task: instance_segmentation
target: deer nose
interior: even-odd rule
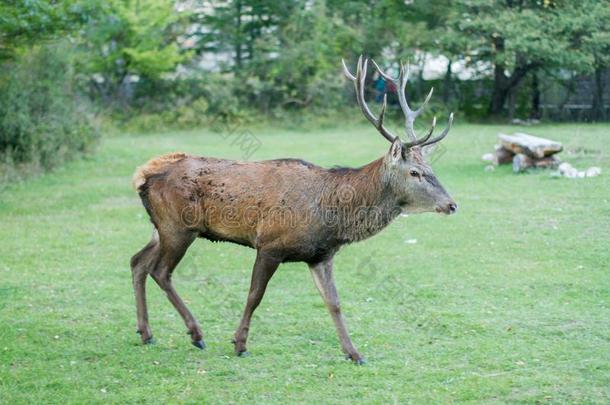
[[[453,203],[450,203],[448,206],[448,213],[451,214],[455,213],[457,210],[457,204]]]

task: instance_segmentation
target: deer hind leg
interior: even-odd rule
[[[324,262],[309,265],[315,284],[319,291],[328,309],[335,324],[337,332],[343,351],[346,355],[346,358],[350,359],[357,364],[364,364],[365,360],[358,352],[354,346],[349,335],[344,319],[341,312],[338,294],[335,285],[333,274],[333,270],[332,259]]]
[[[166,294],[169,300],[181,316],[188,330],[188,334],[191,335],[192,344],[198,348],[204,349],[205,345],[202,332],[199,323],[189,310],[172,285],[171,278],[173,271],[184,255],[186,251],[195,238],[195,234],[188,232],[183,233],[174,233],[160,236],[160,244],[158,260],[155,267],[150,274],[158,285]]]
[[[253,313],[260,303],[264,295],[268,283],[281,262],[271,257],[264,252],[259,250],[256,259],[253,269],[251,280],[251,284],[244,313],[240,323],[235,333],[233,342],[235,346],[235,353],[239,356],[247,356],[248,354],[246,347],[246,343],[248,336],[251,319]]]
[[[137,314],[137,331],[141,336],[143,344],[153,343],[152,333],[149,326],[145,286],[149,270],[155,266],[159,250],[159,237],[155,228],[151,241],[135,255],[131,258],[131,265],[133,286],[134,290]]]

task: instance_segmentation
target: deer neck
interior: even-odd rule
[[[325,221],[331,223],[339,240],[348,243],[365,239],[379,232],[400,214],[401,210],[396,197],[390,188],[384,172],[384,159],[380,158],[360,168],[354,169],[346,169],[342,168],[329,170],[329,176],[326,188],[321,194],[323,211],[326,217]]]

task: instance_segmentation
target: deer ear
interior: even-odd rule
[[[391,146],[389,152],[389,157],[392,163],[395,163],[399,161],[402,157],[403,152],[403,148],[402,141],[397,137],[396,137]]]

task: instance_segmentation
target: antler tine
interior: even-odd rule
[[[449,117],[447,126],[440,135],[434,138],[422,143],[421,146],[424,146],[433,144],[438,142],[444,138],[448,133],[451,128],[453,121],[454,115],[452,112]]]
[[[426,98],[420,107],[420,108],[415,111],[415,112],[417,115],[421,114],[421,113],[425,107],[427,105],[433,94],[434,89],[432,86]]]
[[[432,124],[427,134],[423,137],[414,141],[410,142],[403,142],[404,146],[408,148],[419,145],[424,145],[432,135],[436,126],[436,116],[434,116],[433,119]]]
[[[396,80],[382,70],[376,62],[375,62],[372,58],[371,61],[376,69],[383,78],[396,84]]]
[[[342,59],[343,69],[344,73],[349,80],[355,81],[356,78],[353,76],[347,67],[347,66],[344,59]]]
[[[383,124],[383,122],[387,106],[387,94],[384,94],[382,106],[380,111],[378,123],[378,124],[380,128]]]
[[[387,106],[387,95],[384,99],[380,113],[379,118],[376,118],[366,103],[364,93],[364,87],[366,78],[368,59],[363,60],[362,54],[360,56],[357,65],[356,74],[355,76],[350,72],[346,65],[344,60],[342,60],[343,64],[344,72],[347,78],[354,82],[357,101],[364,115],[374,126],[381,134],[385,138],[392,143],[397,137],[383,126],[384,117]]]
[[[406,85],[407,85],[410,72],[410,65],[408,61],[406,66],[401,63],[399,78],[400,83],[397,87],[398,96],[400,105],[404,115],[405,115],[405,129],[407,136],[411,138],[413,143],[417,143],[417,137],[414,131],[413,125],[417,114],[410,107],[406,99]]]
[[[422,104],[417,110],[413,111],[410,107],[406,98],[406,86],[408,82],[408,78],[410,73],[410,65],[408,62],[405,68],[405,66],[401,64],[401,76],[400,74],[401,82],[399,100],[401,107],[405,115],[405,123],[407,135],[412,139],[415,145],[422,143],[422,140],[418,140],[414,130],[414,120],[421,114],[431,98],[433,91],[432,87],[426,98]],[[433,123],[431,130],[432,132],[435,126]]]
[[[436,126],[436,117],[433,118],[432,124],[427,134],[421,138],[417,138],[413,126],[415,119],[421,114],[433,95],[433,88],[431,88],[423,103],[417,110],[413,111],[408,104],[406,97],[406,88],[410,71],[410,64],[405,65],[401,63],[399,77],[395,79],[383,71],[375,61],[371,59],[371,61],[378,72],[384,79],[393,83],[397,89],[399,103],[405,117],[405,129],[408,136],[413,141],[403,142],[403,146],[407,148],[419,145],[422,146],[430,145],[443,139],[448,133],[452,125],[453,119],[453,113],[450,115],[447,126],[439,136],[431,138]],[[382,125],[387,107],[387,94],[384,95],[383,103],[380,112],[379,118],[376,118],[366,103],[364,95],[364,91],[367,69],[369,60],[360,55],[358,62],[355,76],[350,72],[344,60],[342,58],[343,69],[347,78],[354,82],[357,101],[364,115],[386,139],[393,143],[396,137]]]
[[[399,76],[396,80],[383,71],[373,59],[372,61],[375,67],[382,77],[394,84],[397,90],[399,103],[405,117],[405,129],[407,136],[413,141],[405,142],[405,146],[409,147],[421,144],[425,142],[430,138],[435,127],[435,122],[434,120],[431,128],[426,136],[418,140],[414,130],[414,120],[421,114],[431,98],[433,93],[433,89],[432,87],[423,103],[417,110],[413,111],[410,107],[406,98],[406,85],[407,85],[410,72],[410,64],[408,63],[405,65],[401,63]]]
[[[414,142],[417,140],[415,135],[413,131],[408,130],[413,127],[410,122],[412,114],[413,113],[409,107],[404,96],[409,73],[408,74],[408,69],[405,73],[405,67],[401,62],[399,77],[396,79],[384,72],[376,62],[373,59],[372,62],[376,69],[383,78],[388,81],[394,84],[397,90],[398,97],[401,108],[405,117],[405,125],[407,129],[407,134]]]

